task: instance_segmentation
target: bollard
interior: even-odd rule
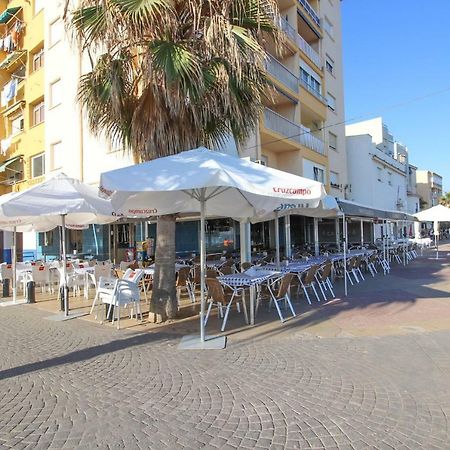
[[[111,322],[113,321],[114,311],[114,305],[111,306],[111,311],[109,315],[108,316],[108,311],[110,307],[110,305],[109,304],[105,304],[105,317],[107,321]]]
[[[35,282],[33,281],[28,281],[26,287],[26,299],[28,304],[36,303],[35,302]]]
[[[69,311],[69,290],[67,286],[61,286],[60,289],[60,311],[65,311],[65,300],[64,302],[65,296],[67,296],[67,306]]]
[[[9,292],[10,280],[9,278],[5,278],[3,281],[3,290],[2,295],[4,298],[9,297]]]

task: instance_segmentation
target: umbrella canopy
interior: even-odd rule
[[[273,212],[288,209],[316,208],[326,195],[324,187],[321,183],[267,167],[245,160],[201,147],[193,150],[101,174],[100,190],[112,199],[113,206],[127,215],[145,214],[150,215],[162,215],[174,213],[200,213],[201,223],[200,249],[201,271],[201,298],[200,331],[201,342],[205,341],[205,327],[203,318],[205,313],[205,265],[206,255],[205,232],[205,216],[223,216],[248,219],[256,216],[263,217]]]
[[[16,247],[15,240],[16,232],[33,231],[47,231],[62,225],[63,273],[63,291],[65,308],[65,314],[68,315],[68,304],[65,241],[65,228],[75,228],[93,223],[105,224],[117,220],[110,201],[98,197],[98,190],[62,173],[53,178],[23,191],[6,195],[0,197],[0,229],[14,231],[13,258],[13,303],[16,298],[16,277],[15,273],[16,261]]]
[[[64,174],[60,174],[55,177],[21,192],[0,196],[0,229],[10,229],[15,226],[31,228],[36,231],[46,231],[62,224],[61,217],[65,217],[67,227],[85,225],[93,223],[109,223],[117,220],[110,201],[100,198],[96,188],[85,184]]]
[[[423,222],[450,222],[450,208],[443,205],[438,205],[431,208],[427,209],[413,215],[420,221]]]
[[[263,166],[243,159],[202,148],[107,172],[101,175],[100,189],[112,199],[113,206],[129,217],[138,214],[151,216],[175,213],[191,213],[200,212],[200,194],[206,199],[205,212],[207,216],[224,216],[238,218],[248,218],[258,216],[266,216],[276,210],[312,208],[316,208],[326,195],[323,184],[315,181]]]

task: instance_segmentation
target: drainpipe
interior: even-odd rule
[[[83,117],[83,113],[81,105],[77,105],[79,106],[79,156],[80,160],[79,175],[79,179],[84,182],[84,142]],[[80,46],[78,48],[78,75],[77,86],[82,74],[82,52],[83,51],[79,50]]]

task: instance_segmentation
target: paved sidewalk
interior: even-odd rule
[[[450,449],[450,260],[448,244],[442,248],[445,259],[433,262],[428,254],[406,268],[396,266],[389,277],[380,276],[350,290],[351,296],[328,304],[315,304],[310,309],[302,298],[296,306],[299,317],[280,326],[273,312],[258,316],[258,327],[235,332],[242,319],[235,314],[230,322],[228,349],[217,351],[177,351],[180,334],[196,329],[197,321],[154,328],[149,332],[121,330],[79,319],[62,323],[45,320],[49,313],[28,305],[0,308],[0,448],[64,448],[221,449],[244,448],[277,449]],[[207,328],[213,333],[219,325],[213,317]]]

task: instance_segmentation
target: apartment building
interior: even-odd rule
[[[41,181],[45,173],[44,134],[45,107],[44,102],[44,26],[43,1],[35,0],[31,2],[16,0],[4,1],[0,2],[0,28],[2,33],[0,51],[1,118],[0,125],[1,153],[0,178],[0,194],[13,190],[19,191]]]
[[[408,171],[407,190],[407,213],[414,214],[420,211],[420,197],[417,190],[417,167],[409,163]]]
[[[422,205],[422,209],[430,208],[439,204],[439,198],[443,196],[442,180],[442,176],[432,171],[428,170],[416,170],[417,186],[417,192],[420,197]]]
[[[374,119],[356,123],[345,127],[346,132],[349,182],[351,186],[350,200],[376,208],[386,210],[407,211],[407,200],[409,165],[407,147],[395,141],[394,137],[387,126],[383,123],[382,118],[378,117]]]
[[[348,191],[345,145],[344,118],[340,0],[279,0],[280,15],[279,24],[286,38],[280,55],[273,47],[266,66],[275,91],[273,97],[265,106],[258,131],[245,148],[239,149],[241,154],[271,166],[323,182],[331,194],[344,197]],[[0,132],[3,139],[19,140],[23,145],[13,145],[3,160],[11,170],[7,173],[10,179],[8,189],[19,190],[61,171],[90,184],[97,184],[101,172],[132,164],[132,158],[106,140],[93,137],[88,128],[85,114],[76,100],[78,80],[81,75],[91,69],[88,55],[81,55],[67,34],[63,23],[64,1],[15,0],[3,3],[5,19],[11,26],[18,16],[24,22],[22,53],[23,65],[19,93],[9,106],[22,98],[23,126],[17,134]],[[71,231],[68,239],[70,252],[99,252],[99,246],[105,251],[112,243],[106,227],[92,227],[92,230]],[[210,226],[214,242],[236,242],[236,227],[230,222]],[[134,226],[116,225],[115,234],[123,237],[119,245],[123,249],[133,246]],[[52,238],[41,239],[38,247],[42,253],[51,254],[57,251],[57,232]],[[196,231],[197,223],[180,225],[179,242]],[[153,227],[140,232],[140,238],[154,234]],[[71,0],[69,8],[76,8],[80,0]],[[228,151],[236,151],[235,146],[230,144]],[[193,246],[191,236],[186,242]],[[186,249],[196,251],[195,246]],[[5,73],[11,74],[13,67]],[[21,170],[14,169],[16,164]]]
[[[273,47],[269,49],[270,55],[267,64],[267,70],[274,87],[273,98],[267,102],[258,132],[240,152],[244,155],[273,167],[323,182],[331,194],[341,197],[345,197],[347,181],[345,142],[342,61],[342,49],[340,0],[279,0],[280,13],[279,24],[284,33],[286,42],[281,52],[277,53]]]

